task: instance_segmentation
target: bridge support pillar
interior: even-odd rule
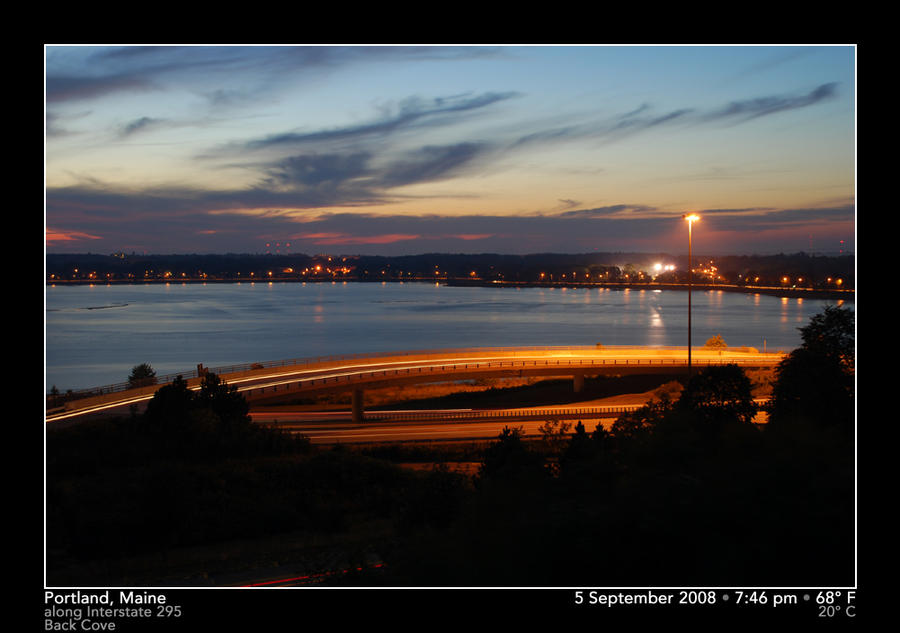
[[[573,379],[574,393],[581,393],[584,388],[585,378],[584,374],[574,374]]]
[[[362,423],[364,420],[363,395],[363,390],[359,388],[355,388],[352,393],[352,421],[355,423]]]

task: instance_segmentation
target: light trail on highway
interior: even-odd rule
[[[685,349],[629,348],[595,348],[536,351],[532,349],[520,351],[511,348],[501,352],[483,352],[420,354],[425,358],[394,360],[403,357],[402,353],[387,353],[380,359],[368,358],[360,362],[338,361],[303,367],[257,369],[219,376],[225,383],[234,387],[248,398],[273,396],[268,390],[290,389],[295,393],[331,389],[350,389],[375,383],[410,382],[438,382],[457,379],[468,374],[483,375],[552,375],[555,371],[562,375],[590,375],[599,371],[676,370],[685,364]],[[70,401],[64,411],[47,412],[46,421],[51,422],[99,412],[119,410],[149,401],[157,389],[133,390]],[[775,366],[781,359],[783,354],[747,351],[697,349],[694,353],[694,365],[735,363],[747,367]],[[200,379],[192,379],[190,388],[198,390]]]
[[[613,421],[626,412],[634,411],[645,405],[646,396],[636,394],[633,403],[602,406],[590,406],[583,403],[564,405],[509,409],[453,409],[385,410],[368,412],[363,423],[352,423],[350,411],[251,411],[251,418],[256,422],[308,437],[313,444],[476,440],[495,439],[504,427],[513,426],[521,429],[524,437],[539,437],[543,435],[541,428],[549,419],[569,424],[569,432],[573,431],[575,423],[580,421],[591,431],[597,423]],[[762,409],[769,398],[758,398],[753,402]],[[757,424],[765,423],[765,414],[756,419]]]
[[[329,429],[286,426],[286,430],[308,437],[312,444],[369,443],[393,442],[495,440],[505,427],[521,428],[523,437],[543,435],[539,429],[547,420],[533,421],[506,420],[491,422],[435,423],[413,425],[393,423],[374,422],[363,427],[357,426],[341,428],[337,427]],[[596,421],[585,418],[582,422],[590,423]]]
[[[602,407],[566,406],[537,407],[518,409],[472,409],[376,411],[368,413],[364,424],[354,423],[350,420],[352,413],[347,411],[333,412],[285,411],[269,412],[251,411],[251,417],[255,422],[306,436],[314,444],[476,440],[495,439],[505,426],[522,428],[523,436],[542,436],[540,428],[550,419],[570,424],[570,430],[577,420],[595,426],[598,421],[615,419],[624,412],[640,408],[640,404]]]

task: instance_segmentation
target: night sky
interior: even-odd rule
[[[354,254],[483,253],[687,252],[686,211],[703,216],[693,229],[694,251],[709,254],[852,251],[855,238],[855,46],[284,46],[49,46],[45,47],[46,159],[46,252],[243,253],[282,252]]]

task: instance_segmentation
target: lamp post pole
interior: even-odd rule
[[[689,247],[688,270],[688,362],[688,378],[690,378],[692,373],[691,352],[692,343],[691,339],[692,323],[691,325],[692,307],[691,303],[692,299],[692,223],[700,219],[698,215],[694,214],[686,214],[682,217],[688,222]]]

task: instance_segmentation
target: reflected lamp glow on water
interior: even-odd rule
[[[200,363],[207,367],[341,354],[470,347],[588,345],[686,346],[687,303],[685,292],[588,288],[513,288],[444,286],[431,283],[263,283],[48,286],[46,290],[46,385],[63,391],[124,382],[133,366],[146,362],[160,375],[192,370]],[[834,301],[790,299],[719,291],[695,291],[693,300],[694,340],[696,346],[719,334],[730,347],[749,346],[770,351],[792,349],[801,343],[798,329]]]

